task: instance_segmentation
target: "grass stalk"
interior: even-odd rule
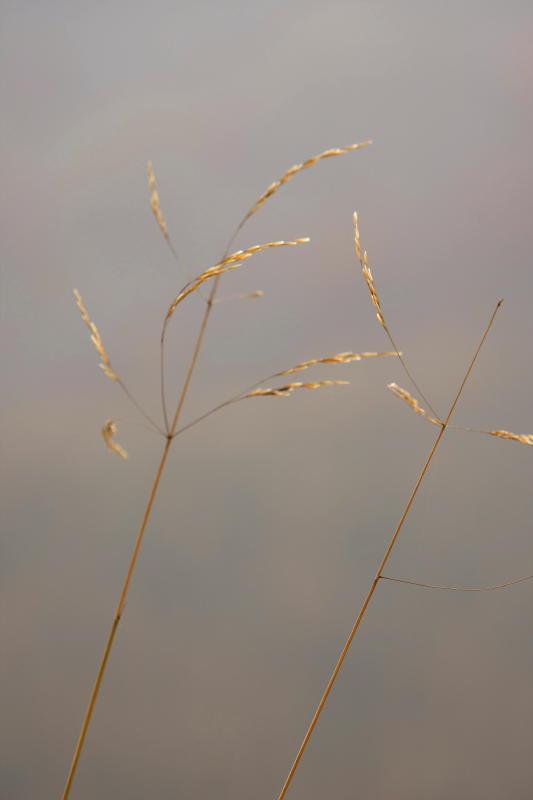
[[[72,759],[61,800],[68,800],[89,726],[118,628],[124,607],[132,576],[145,532],[153,506],[179,419],[188,391],[202,345],[217,289],[220,276],[217,276],[214,281],[204,311],[199,330],[173,418],[160,458],[142,520],[134,545],[126,574],[114,615],[112,624],[100,662],[96,678],[89,699],[75,750]]]
[[[417,494],[458,402],[479,354],[492,325],[497,312],[503,301],[499,300],[493,311],[479,343],[470,361],[454,399],[441,426],[409,497],[393,534],[390,540],[365,598],[358,612],[353,625],[313,716],[277,800],[283,800],[288,790],[303,755],[352,643],[355,637],[390,556]]]
[[[83,320],[90,329],[92,340],[101,358],[101,366],[109,377],[118,383],[140,412],[163,437],[165,441],[139,529],[135,540],[127,570],[92,690],[88,702],[61,799],[68,800],[96,703],[125,604],[130,583],[167,460],[171,445],[176,437],[177,427],[203,343],[207,325],[214,303],[222,272],[227,271],[223,268],[220,274],[215,273],[208,297],[204,299],[206,303],[189,363],[178,398],[174,414],[170,426],[166,407],[164,373],[164,338],[167,322],[174,309],[174,305],[164,321],[160,344],[160,390],[165,431],[152,421],[131,395],[113,369],[97,328],[91,320],[78,292],[74,292]],[[327,157],[341,155],[368,145],[370,141],[326,151],[290,168],[279,180],[270,185],[242,219],[230,239],[221,260],[227,259],[231,245],[247,221],[279,188],[296,174]],[[152,210],[158,225],[175,259],[177,254],[161,211],[152,163],[148,163],[148,171]],[[286,242],[276,242],[239,252],[246,259],[252,252],[268,247],[289,244],[296,244],[303,240]]]

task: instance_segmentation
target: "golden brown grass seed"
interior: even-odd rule
[[[114,441],[114,436],[118,430],[115,421],[109,418],[104,425],[101,430],[103,438],[107,448],[118,454],[121,458],[126,459],[128,458],[128,454],[121,445]]]
[[[339,148],[330,149],[325,151],[289,168],[279,179],[273,182],[250,209],[245,216],[244,221],[250,217],[284,184],[299,172],[314,165],[321,160],[330,157],[344,154],[371,144],[371,139],[360,143],[354,144]]]
[[[354,243],[357,256],[362,268],[362,272],[371,296],[372,301],[376,309],[378,320],[384,329],[386,329],[385,321],[383,316],[379,298],[375,289],[374,281],[372,273],[368,265],[368,256],[366,250],[362,250],[361,245],[357,211],[353,213],[354,234]]]
[[[91,335],[91,339],[100,357],[102,362],[99,366],[103,370],[105,374],[113,380],[118,380],[116,373],[112,370],[110,360],[106,352],[99,332],[95,325],[92,321],[85,306],[78,290],[74,289],[73,291],[78,309],[79,309],[82,319],[89,329]]]
[[[426,411],[422,408],[420,406],[417,399],[412,396],[409,392],[393,382],[386,386],[399,398],[408,403],[415,412],[423,416],[432,423],[440,425],[440,421],[433,417],[428,415]]]
[[[152,162],[148,161],[147,167],[148,177],[148,182],[150,193],[150,204],[157,223],[166,240],[169,241],[169,233],[168,228],[161,212],[159,196],[157,191],[156,184],[155,175]]]
[[[309,382],[305,383],[301,382],[294,382],[281,387],[256,389],[245,395],[245,398],[259,396],[288,396],[293,390],[301,388],[308,389],[314,389],[324,386],[341,385],[345,385],[349,384],[349,381],[332,380],[323,380],[325,381]]]
[[[277,241],[253,246],[244,250],[240,250],[231,254],[215,265],[210,267],[193,279],[176,297],[170,306],[166,315],[166,321],[170,318],[174,312],[178,304],[206,281],[212,278],[239,267],[243,261],[257,253],[268,248],[284,246],[289,246],[309,242],[309,237],[286,241]]]
[[[366,357],[397,356],[396,352],[391,351],[385,352],[359,352],[361,353],[345,352],[339,353],[334,355],[310,360],[299,364],[295,366],[277,373],[276,374],[280,376],[300,371],[317,364],[330,363],[347,363],[355,361],[359,361]]]
[[[516,434],[506,430],[489,430],[485,431],[481,431],[490,435],[506,439],[517,441],[524,444],[533,446],[533,434]]]

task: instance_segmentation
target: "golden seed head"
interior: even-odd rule
[[[73,291],[78,309],[79,309],[82,319],[87,326],[90,332],[90,337],[100,357],[102,362],[100,366],[108,377],[114,380],[119,380],[118,377],[111,368],[111,362],[106,352],[99,332],[95,325],[92,321],[85,306],[78,290],[74,289]]]
[[[272,183],[249,210],[244,219],[246,220],[250,217],[284,184],[299,172],[312,166],[324,158],[341,155],[368,145],[372,143],[370,139],[361,143],[353,144],[343,147],[330,149],[325,151],[289,168],[280,178]]]
[[[518,441],[518,442],[533,446],[533,434],[516,434],[506,430],[494,430],[492,431],[486,431],[491,435],[502,438],[512,440]]]
[[[126,459],[128,458],[128,454],[121,445],[114,441],[114,436],[118,430],[115,421],[109,418],[105,423],[101,430],[102,435],[107,448],[118,454],[121,458]]]
[[[148,183],[150,191],[150,205],[157,223],[165,239],[169,240],[169,233],[168,228],[161,212],[159,196],[156,187],[155,175],[152,162],[148,161],[147,167],[148,177]]]
[[[325,386],[340,385],[348,385],[350,381],[328,380],[323,381],[309,382],[294,382],[281,387],[256,389],[245,395],[245,398],[259,396],[288,396],[293,390],[301,388],[308,389],[313,389]]]
[[[268,248],[294,245],[309,242],[309,237],[286,241],[277,241],[253,246],[244,250],[237,251],[226,257],[221,261],[205,270],[185,286],[176,297],[173,301],[168,310],[165,319],[166,322],[171,317],[179,303],[206,281],[217,276],[241,266],[242,262],[255,254]],[[257,292],[254,296],[260,296]]]
[[[385,352],[362,352],[358,353],[350,352],[343,352],[330,356],[318,358],[303,362],[295,366],[277,373],[277,375],[283,375],[301,371],[314,365],[328,363],[347,363],[361,360],[368,357],[395,356],[398,354],[392,350]]]
[[[417,399],[413,397],[409,392],[393,382],[386,386],[399,398],[408,403],[415,412],[425,417],[429,421],[435,424],[441,425],[441,422],[437,419],[428,415],[426,411],[422,408],[420,406]]]

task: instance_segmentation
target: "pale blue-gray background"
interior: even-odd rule
[[[457,412],[456,423],[532,432],[531,259],[533,9],[530,2],[297,2],[32,2],[3,0],[1,44],[3,154],[2,209],[2,523],[1,594],[1,800],[58,799],[160,448],[157,437],[130,423],[137,419],[116,387],[98,372],[97,358],[72,300],[71,287],[80,289],[117,369],[143,403],[158,415],[158,333],[163,310],[184,282],[150,214],[145,169],[149,157],[156,166],[162,206],[185,267],[193,273],[216,261],[231,230],[255,197],[290,165],[326,148],[373,137],[373,147],[322,163],[285,186],[252,221],[236,245],[309,235],[312,244],[263,254],[223,280],[222,294],[262,288],[265,297],[216,307],[185,413],[190,417],[265,374],[311,357],[344,350],[388,349],[353,256],[351,214],[356,208],[387,318],[420,381],[440,411],[446,408],[497,297],[506,301]],[[255,401],[228,410],[183,437],[171,454],[71,799],[166,798],[275,799],[320,694],[436,431],[386,391],[388,380],[407,385],[398,363],[389,360],[310,370],[308,377],[351,379],[351,387]],[[380,586],[291,789],[290,800],[511,800],[526,800],[532,793],[531,583],[488,594],[437,593],[388,583]],[[532,447],[451,431],[444,441],[388,568],[389,574],[440,583],[474,585],[495,583],[531,572]],[[169,336],[169,385],[174,393],[203,308],[191,297],[175,317]],[[121,417],[119,439],[132,454],[126,463],[104,449],[98,429],[107,417]]]

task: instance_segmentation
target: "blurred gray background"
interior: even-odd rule
[[[416,375],[438,410],[445,412],[497,297],[506,300],[455,416],[456,423],[531,433],[532,67],[533,8],[530,2],[341,2],[101,2],[2,2],[1,65],[3,90],[2,293],[2,527],[1,590],[2,800],[58,799],[162,443],[142,426],[118,388],[104,377],[71,295],[79,288],[118,371],[151,414],[159,416],[158,339],[162,314],[185,279],[166,248],[149,209],[145,161],[154,161],[162,206],[185,270],[195,273],[216,261],[239,218],[261,192],[290,165],[327,148],[374,138],[365,150],[322,163],[295,178],[252,219],[235,246],[310,235],[310,245],[264,253],[222,280],[221,295],[263,288],[265,297],[215,307],[183,421],[263,376],[308,358],[346,350],[388,349],[353,254],[351,214],[356,208],[386,317]],[[178,440],[170,457],[71,797],[75,799],[275,798],[436,431],[385,389],[390,380],[410,388],[397,362],[385,359],[308,371],[305,377],[349,379],[351,386],[250,401],[222,412]],[[525,800],[533,794],[531,646],[533,581],[495,593],[463,594],[381,584],[288,795],[293,800],[372,798],[376,800]],[[473,586],[500,582],[531,572],[532,449],[512,442],[450,431],[445,438],[391,560],[387,574],[428,582]],[[176,393],[203,307],[198,296],[181,305],[169,331],[169,399]],[[121,419],[119,440],[131,453],[126,463],[105,449],[98,430],[108,416]]]

